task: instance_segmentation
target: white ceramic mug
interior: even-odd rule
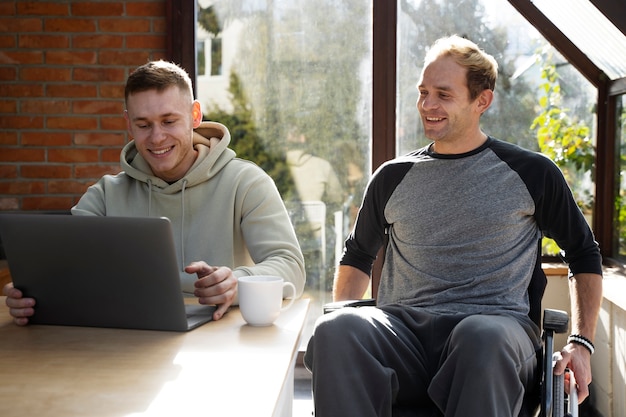
[[[285,282],[283,278],[275,276],[247,276],[238,278],[239,308],[244,319],[250,326],[269,326],[277,319],[281,311],[285,310],[291,306],[295,300],[296,294],[296,287],[290,282]],[[292,294],[287,305],[282,306],[283,296],[283,290],[285,287],[290,288]]]

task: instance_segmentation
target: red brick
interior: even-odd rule
[[[53,194],[74,194],[81,195],[85,192],[88,187],[87,183],[77,181],[67,180],[64,181],[60,180],[49,180],[48,183],[48,193]]]
[[[122,65],[126,66],[130,65],[135,66],[139,66],[145,64],[149,59],[149,51],[139,51],[135,50],[131,51],[120,51],[104,50],[99,52],[98,62],[103,65]]]
[[[126,14],[129,16],[150,16],[161,17],[166,15],[165,2],[134,2],[133,3],[127,2],[126,7]]]
[[[45,186],[44,182],[40,181],[9,181],[11,182],[0,181],[0,194],[11,194],[15,195],[26,194],[40,194],[45,192]]]
[[[44,90],[42,85],[24,84],[0,84],[0,97],[42,97]]]
[[[0,101],[0,113],[11,114],[13,114],[17,112],[17,102],[18,101],[5,98],[1,100]]]
[[[124,108],[123,102],[119,100],[85,100],[75,101],[73,104],[72,109],[75,114],[117,114],[122,115]]]
[[[125,119],[124,119],[122,113],[118,116],[114,117],[108,117],[104,116],[100,118],[100,122],[101,128],[106,130],[110,130],[127,131],[127,124]]]
[[[1,67],[0,70],[0,80],[3,81],[13,81],[17,79],[17,68],[11,67]]]
[[[45,149],[35,149],[13,148],[3,147],[0,153],[0,161],[5,162],[41,162],[45,161]]]
[[[46,64],[57,65],[68,65],[66,64],[76,65],[95,64],[97,60],[97,51],[84,51],[68,50],[60,51],[54,50],[46,52]]]
[[[124,99],[124,93],[125,85],[121,83],[117,84],[100,84],[98,87],[100,97],[107,98],[115,98]]]
[[[121,68],[115,68],[105,63],[104,66],[92,67],[80,67],[74,68],[74,72],[73,81],[86,81],[105,82],[109,81],[116,82],[124,82],[125,84],[126,74],[125,69]]]
[[[143,49],[141,48],[157,49],[166,47],[166,41],[164,37],[160,35],[129,35],[126,39],[126,44],[128,48]]]
[[[98,33],[99,34],[79,35],[72,35],[72,46],[75,48],[88,48],[92,49],[105,48],[123,48],[125,37],[121,35],[104,34]]]
[[[48,197],[45,196],[41,197],[24,197],[22,200],[22,210],[69,210],[74,205],[76,200],[71,197]]]
[[[164,35],[167,33],[168,29],[167,23],[166,19],[162,18],[164,19],[154,19],[152,22],[152,26],[151,33],[159,33]],[[166,40],[165,35],[164,37],[164,43]]]
[[[70,112],[71,104],[69,100],[57,100],[37,99],[35,100],[24,100],[21,102],[20,111],[21,114],[27,114],[31,113],[38,114],[65,114]]]
[[[15,131],[9,131],[3,130],[5,131],[0,131],[0,145],[17,145],[18,143],[18,133]],[[0,146],[0,152],[2,152],[3,147]]]
[[[3,164],[5,165],[0,164],[0,178],[5,179],[17,178],[18,170],[16,165]]]
[[[105,175],[114,175],[122,171],[119,164],[111,165],[106,165],[103,164],[99,165],[93,165],[85,166],[81,165],[75,167],[75,178],[93,178],[98,179]]]
[[[74,143],[77,145],[86,146],[117,146],[122,147],[125,139],[125,135],[121,134],[109,133],[77,133],[74,137]]]
[[[16,39],[16,35],[0,35],[0,48],[7,49],[15,48],[17,43]]]
[[[27,15],[49,15],[64,16],[68,15],[69,9],[68,5],[55,1],[18,1],[17,4],[17,13]]]
[[[7,17],[0,17],[0,32],[5,33],[14,33],[37,32],[41,32],[43,27],[43,20],[40,18]]]
[[[94,33],[97,32],[96,21],[93,19],[69,18],[52,18],[44,20],[44,30],[47,32],[90,32]]]
[[[72,15],[77,16],[122,16],[124,13],[124,7],[123,2],[106,3],[102,2],[77,2],[71,5],[71,9]]]
[[[43,63],[43,51],[4,51],[0,56],[0,64],[39,64]]]
[[[42,128],[44,124],[44,118],[40,116],[29,116],[16,115],[9,117],[4,117],[0,118],[0,129],[33,129]]]
[[[40,49],[63,48],[68,48],[70,45],[69,37],[66,35],[51,35],[33,34],[31,35],[20,35],[19,39],[18,44],[20,48],[35,48]]]
[[[48,161],[55,163],[73,163],[98,162],[98,149],[72,148],[67,148],[63,149],[55,148],[50,148],[48,151]]]
[[[103,162],[114,163],[119,163],[120,159],[120,155],[122,147],[118,149],[111,148],[103,149],[101,152],[101,159]]]
[[[102,18],[98,20],[98,25],[101,31],[107,33],[135,33],[139,32],[150,33],[150,21],[144,18],[140,19],[118,18]]]
[[[15,2],[0,2],[0,16],[12,16],[16,14],[16,9]]]
[[[97,120],[93,117],[76,117],[69,116],[65,117],[48,117],[46,120],[46,127],[50,129],[54,129],[81,130],[93,130],[97,129]]]
[[[67,165],[55,165],[48,164],[44,165],[23,165],[20,170],[22,177],[27,178],[38,178],[42,179],[55,178],[67,178],[71,177],[72,171],[71,166]]]
[[[20,80],[27,81],[44,81],[48,82],[55,81],[66,81],[71,80],[71,68],[52,68],[47,66],[45,67],[28,67],[20,69],[19,76]]]
[[[70,146],[72,143],[72,133],[66,132],[31,131],[33,132],[22,132],[20,143],[24,146]]]
[[[98,87],[95,85],[88,85],[83,83],[77,84],[64,83],[62,84],[50,84],[46,86],[46,97],[51,97],[83,98],[91,97],[95,99],[97,95]]]

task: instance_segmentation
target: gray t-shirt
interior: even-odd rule
[[[529,315],[529,296],[541,298],[546,279],[541,270],[539,242],[543,234],[554,238],[565,251],[565,257],[573,273],[588,272],[601,273],[601,257],[592,233],[575,202],[561,173],[554,163],[544,156],[489,137],[479,149],[460,155],[442,155],[431,152],[427,147],[385,163],[372,176],[355,226],[346,243],[346,250],[340,264],[354,266],[369,274],[379,248],[387,241],[383,270],[377,298],[379,304],[402,304],[422,308],[432,313],[445,314],[508,313],[516,315]],[[535,306],[530,318],[537,323],[540,306]]]

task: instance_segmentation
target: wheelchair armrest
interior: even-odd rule
[[[549,309],[544,309],[543,326],[544,331],[552,331],[555,333],[563,333],[567,332],[569,323],[569,317],[567,313],[563,311],[559,310]]]
[[[348,300],[326,303],[323,307],[323,313],[326,314],[339,309],[346,307],[376,306],[376,299],[361,299],[359,300]]]

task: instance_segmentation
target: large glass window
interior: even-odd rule
[[[222,122],[230,128],[232,135],[231,147],[243,158],[254,161],[273,177],[289,211],[305,256],[307,277],[305,296],[312,300],[311,322],[321,314],[321,304],[329,302],[335,263],[351,225],[370,171],[371,150],[372,3],[364,0],[281,0],[233,2],[200,0],[198,11],[198,33],[222,40],[222,77],[207,77],[198,72],[197,95],[203,106],[205,118]],[[205,69],[209,67],[209,53],[205,52]]]

